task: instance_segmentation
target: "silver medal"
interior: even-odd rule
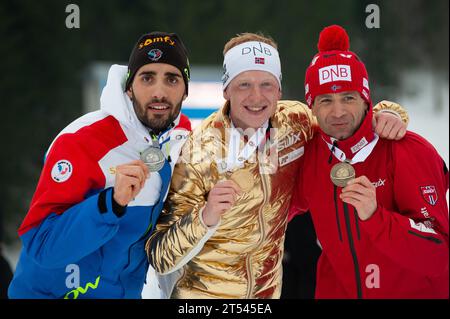
[[[140,156],[142,161],[146,164],[150,171],[151,172],[156,172],[160,170],[161,170],[164,165],[165,159],[163,152],[158,148],[151,146],[142,152]]]

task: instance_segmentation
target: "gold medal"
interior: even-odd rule
[[[248,171],[240,169],[233,172],[229,178],[229,179],[234,181],[241,189],[243,193],[247,192],[251,190],[254,184],[254,178],[252,174]]]
[[[340,162],[342,163],[335,164],[332,168],[330,173],[330,177],[334,185],[338,186],[339,187],[345,187],[350,180],[355,178],[355,171],[353,167],[349,163],[345,162]]]

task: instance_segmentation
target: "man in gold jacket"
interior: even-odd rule
[[[315,132],[317,125],[308,107],[298,101],[281,101],[281,67],[276,44],[272,39],[258,34],[246,33],[231,39],[224,47],[224,96],[227,101],[221,109],[207,118],[200,126],[195,129],[183,147],[179,160],[175,168],[168,198],[155,231],[147,243],[146,248],[150,263],[156,270],[164,296],[168,298],[280,298],[282,282],[282,261],[288,210],[298,168],[305,144]],[[387,138],[399,138],[405,134],[406,128],[397,116],[388,113],[400,113],[406,123],[407,116],[401,107],[393,103],[384,102],[377,105],[376,110],[387,109],[380,113],[376,125],[376,132]]]

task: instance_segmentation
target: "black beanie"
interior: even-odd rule
[[[128,73],[125,90],[128,90],[138,69],[147,64],[152,63],[164,63],[172,65],[181,71],[185,85],[186,95],[188,94],[188,84],[190,77],[190,68],[186,49],[180,38],[174,33],[159,32],[155,31],[140,37],[135,46],[130,56],[128,66]]]

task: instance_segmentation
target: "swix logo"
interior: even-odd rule
[[[385,183],[386,179],[382,179],[380,178],[377,182],[373,182],[372,185],[376,188],[381,186],[385,186]]]
[[[301,141],[301,133],[296,133],[298,134],[291,134],[286,137],[286,138],[279,142],[278,147],[277,147],[279,152],[280,151],[300,141]]]
[[[325,83],[337,81],[347,81],[351,82],[352,80],[351,74],[351,70],[349,65],[333,65],[325,67],[319,69],[319,79],[320,85],[324,84]]]

